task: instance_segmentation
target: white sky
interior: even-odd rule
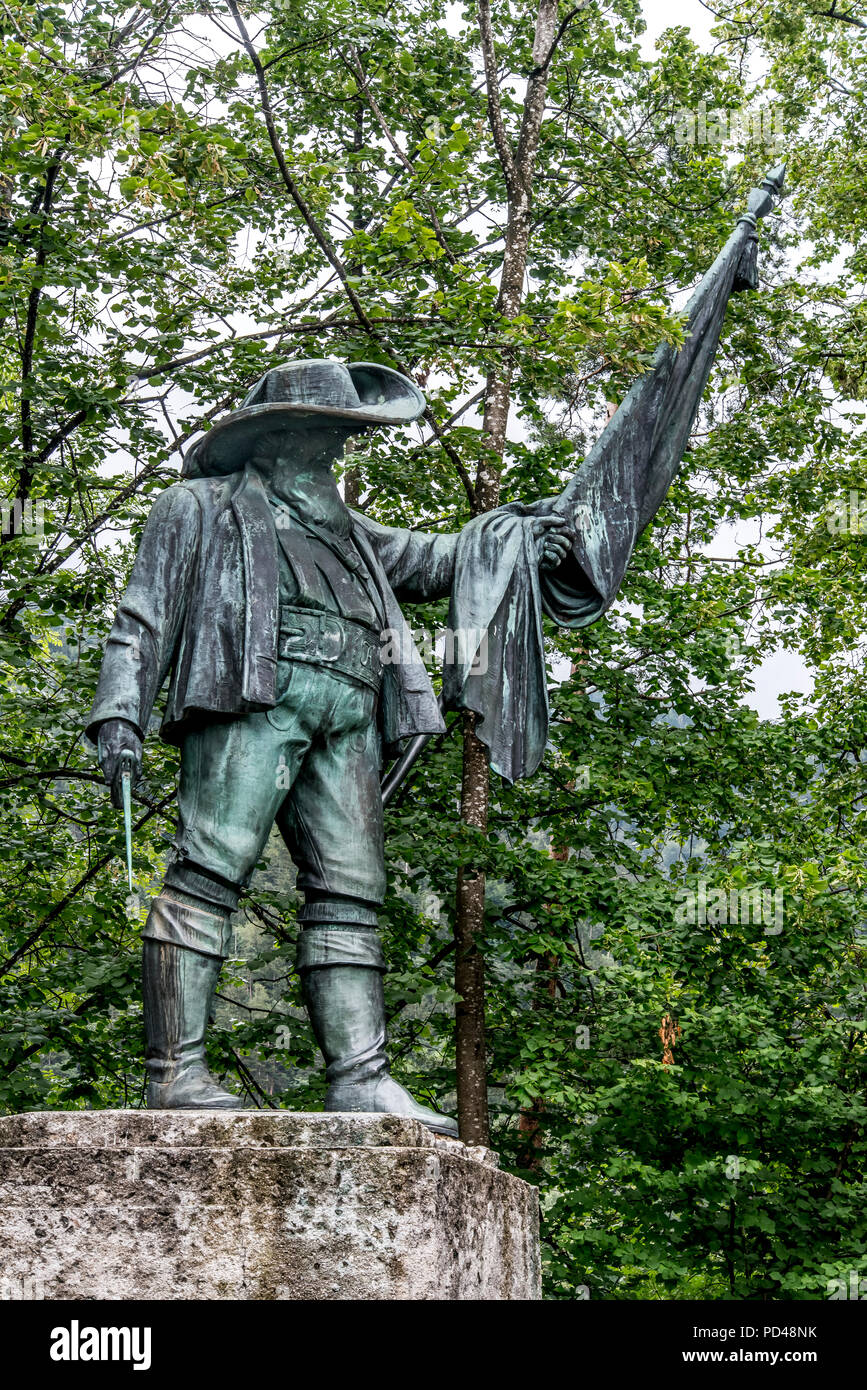
[[[695,40],[702,48],[709,49],[711,45],[710,30],[714,22],[714,16],[697,0],[676,0],[676,4],[668,0],[643,0],[642,9],[648,27],[641,47],[646,57],[653,57],[655,38],[666,29],[675,26],[688,26]]]

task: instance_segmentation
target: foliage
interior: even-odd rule
[[[642,57],[640,8],[631,0],[580,9],[565,28],[553,63],[535,177],[527,296],[517,317],[497,313],[505,186],[487,120],[475,17],[436,0],[275,2],[266,16],[228,2],[80,0],[2,7],[0,65],[0,490],[25,504],[21,524],[4,516],[0,621],[2,885],[0,916],[0,1107],[140,1105],[142,1092],[136,934],[172,830],[174,753],[152,737],[136,802],[136,900],[126,901],[120,828],[81,736],[106,631],[155,492],[175,478],[184,445],[276,360],[329,354],[396,364],[426,387],[431,409],[420,433],[376,441],[348,458],[346,495],[382,521],[455,528],[469,515],[471,481],[487,446],[473,406],[483,380],[507,355],[516,362],[503,500],[556,492],[660,337],[680,340],[676,292],[708,267],[751,186],[778,156],[763,147],[678,144],[681,109],[773,109],[785,130],[792,198],[763,228],[762,292],[733,301],[703,417],[672,495],[641,542],[617,608],[594,629],[550,633],[555,721],[543,771],[529,784],[496,787],[487,835],[457,823],[460,752],[455,731],[432,747],[389,816],[389,1004],[397,1074],[446,1106],[453,1086],[451,955],[455,872],[461,863],[487,869],[488,1042],[496,1147],[542,1190],[550,1296],[755,1298],[818,1297],[863,1260],[865,1108],[863,879],[867,594],[857,507],[864,495],[867,356],[863,26],[802,0],[723,15],[710,54],[676,26]],[[295,925],[291,872],[276,851],[245,901],[212,1048],[214,1067],[261,1104],[315,1106],[322,1084],[291,965]],[[764,922],[681,922],[678,891],[702,880],[708,894],[759,888],[784,894],[782,931]],[[533,37],[525,6],[501,3],[495,17],[504,119],[513,135]],[[765,659],[782,646],[807,663],[814,693],[786,697],[773,721],[753,711]],[[666,1066],[658,1030],[666,1014],[681,1028]]]

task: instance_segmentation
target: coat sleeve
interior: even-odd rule
[[[95,739],[100,725],[109,719],[122,718],[134,725],[141,737],[145,736],[153,705],[168,673],[181,630],[200,543],[201,523],[199,505],[190,489],[182,484],[169,487],[158,497],[147,520],[129,582],[107,641],[92,709],[85,732],[89,738]]]
[[[360,523],[374,548],[396,598],[402,602],[425,602],[448,596],[452,591],[459,534],[437,534],[383,526],[363,514],[354,513],[355,520]]]

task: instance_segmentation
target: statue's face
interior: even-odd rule
[[[342,456],[346,442],[351,432],[343,426],[317,425],[270,435],[257,452],[256,461],[260,467],[265,466],[272,475],[283,474],[295,474],[312,469],[330,470],[332,464]]]

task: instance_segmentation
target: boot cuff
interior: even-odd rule
[[[321,924],[327,926],[338,924],[369,928],[375,928],[378,923],[377,908],[362,901],[334,896],[318,898],[305,901],[298,914],[298,920],[305,925]]]
[[[180,858],[168,865],[164,881],[165,887],[180,890],[220,909],[233,912],[237,909],[241,888],[210,872],[201,870],[190,861]]]
[[[142,933],[143,937],[176,945],[222,960],[227,956],[231,933],[230,920],[227,914],[199,909],[163,893],[153,899],[145,926]]]
[[[317,967],[342,965],[368,967],[380,971],[385,971],[386,967],[379,934],[369,927],[356,930],[332,929],[326,926],[307,927],[301,932],[298,945],[297,966],[299,973]]]

